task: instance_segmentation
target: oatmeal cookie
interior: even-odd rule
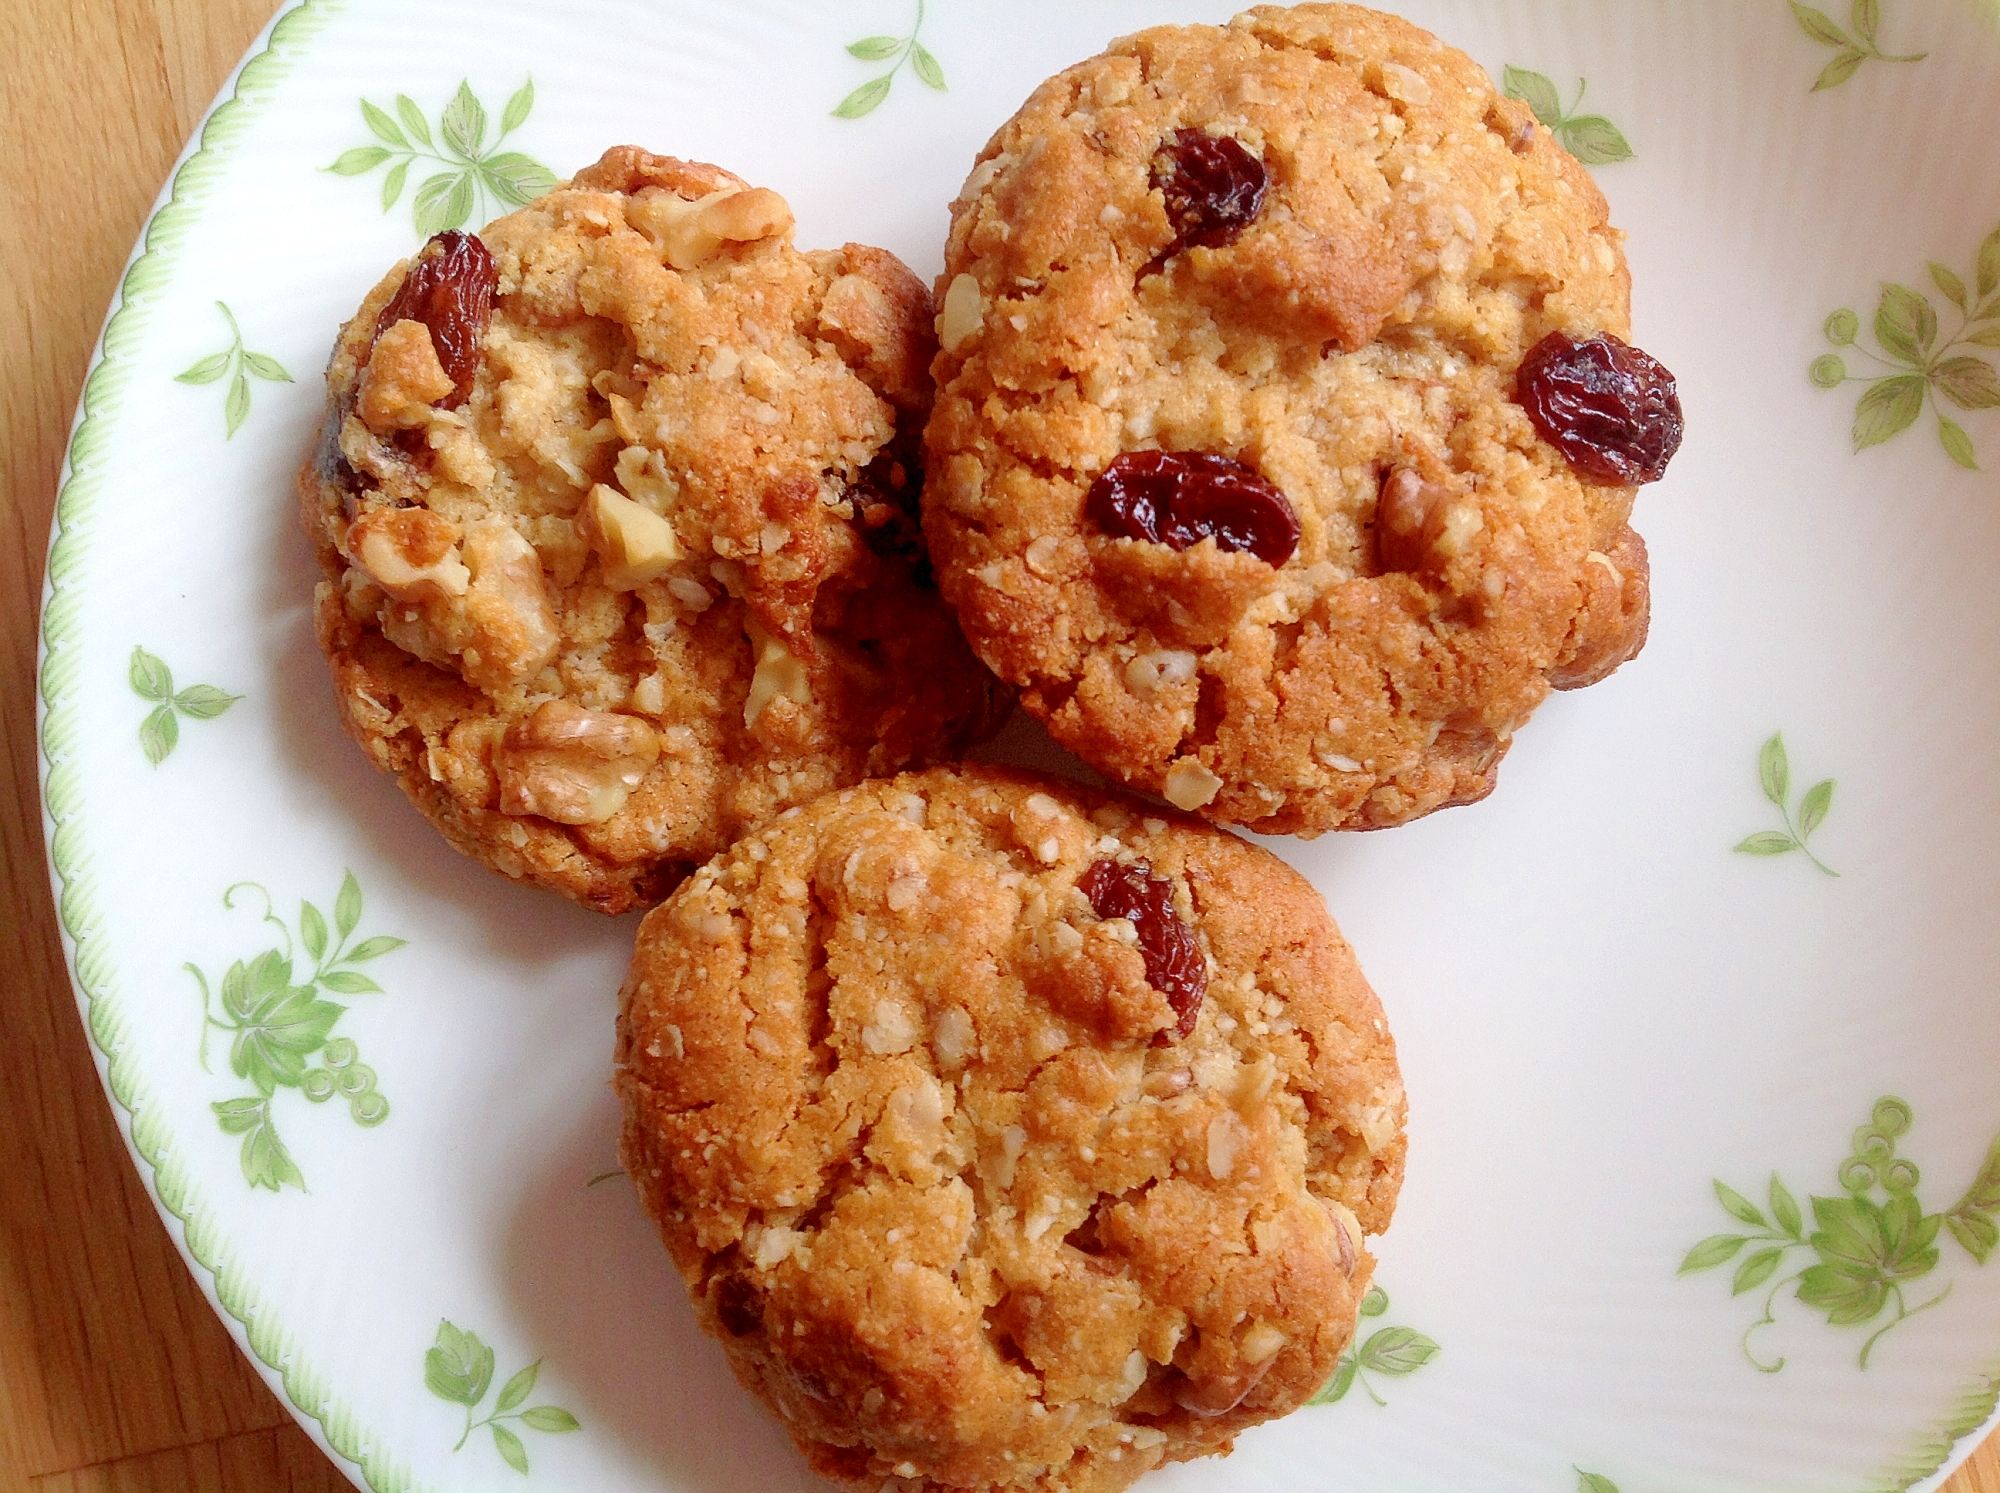
[[[622,148],[480,234],[444,233],[372,290],[334,349],[322,441],[299,477],[304,520],[324,568],[315,614],[345,727],[459,850],[607,913],[650,902],[753,823],[829,788],[950,756],[994,723],[1003,692],[972,656],[930,582],[915,524],[916,440],[930,403],[931,309],[926,288],[890,253],[858,245],[813,254],[795,250],[785,200],[719,169]]]
[[[1003,1489],[1111,1493],[1157,1464],[1228,1450],[1237,1431],[1298,1407],[1333,1374],[1374,1268],[1363,1239],[1387,1227],[1402,1175],[1404,1093],[1381,1009],[1313,887],[1269,853],[1171,810],[1007,769],[962,766],[867,783],[779,817],[695,874],[642,924],[618,1020],[617,1085],[625,1112],[621,1154],[711,1333],[743,1383],[772,1405],[817,1472],[864,1490]]]
[[[1594,683],[1640,649],[1649,617],[1647,552],[1628,521],[1638,482],[1658,476],[1680,432],[1671,379],[1652,362],[1642,411],[1590,407],[1617,379],[1583,364],[1608,347],[1627,364],[1629,280],[1619,235],[1588,173],[1468,58],[1401,20],[1349,5],[1250,10],[1225,26],[1162,27],[1130,37],[1045,83],[987,145],[955,203],[939,301],[938,401],[927,431],[926,531],[943,588],[977,650],[1063,744],[1103,771],[1207,817],[1279,833],[1384,827],[1486,795],[1511,736],[1549,691]],[[1548,429],[1521,403],[1516,371],[1554,333],[1581,344],[1540,369],[1569,395],[1534,402]],[[1574,465],[1594,442],[1619,448],[1608,463]]]

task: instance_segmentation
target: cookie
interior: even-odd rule
[[[785,200],[719,169],[622,148],[480,234],[444,233],[380,281],[341,333],[330,367],[322,441],[299,477],[304,521],[326,575],[316,594],[316,627],[345,727],[457,848],[492,867],[608,913],[651,902],[749,826],[832,787],[952,755],[996,721],[1004,692],[972,656],[930,581],[915,521],[918,435],[930,404],[931,308],[927,289],[890,253],[858,245],[813,254],[794,249]]]
[[[1313,887],[1269,853],[1184,815],[1008,769],[964,766],[863,784],[779,817],[697,873],[642,923],[618,1022],[616,1083],[624,1108],[621,1156],[687,1284],[703,1327],[720,1341],[738,1378],[774,1408],[816,1472],[861,1489],[1008,1489],[1110,1493],[1158,1464],[1228,1450],[1237,1431],[1300,1406],[1333,1374],[1373,1271],[1363,1238],[1387,1227],[1402,1175],[1404,1092],[1380,1007]]]
[[[1061,743],[1110,776],[1210,818],[1278,833],[1385,827],[1487,794],[1511,737],[1549,691],[1594,683],[1640,649],[1649,617],[1647,551],[1628,521],[1638,482],[1658,476],[1680,432],[1671,378],[1651,360],[1639,413],[1615,407],[1619,371],[1591,383],[1600,351],[1633,368],[1623,241],[1588,173],[1468,58],[1400,19],[1343,4],[1254,9],[1225,25],[1148,29],[1050,80],[993,136],[955,202],[940,298],[937,404],[927,431],[926,531],[942,585],[974,647]],[[1578,345],[1522,375],[1523,359],[1558,333]],[[1520,402],[1537,378],[1558,397]]]

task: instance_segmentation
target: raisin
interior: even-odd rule
[[[1301,530],[1297,514],[1282,492],[1252,468],[1229,458],[1203,453],[1143,451],[1119,454],[1094,481],[1086,497],[1087,512],[1100,528],[1113,536],[1146,540],[1183,550],[1212,537],[1220,550],[1249,552],[1275,566],[1284,564],[1296,550]]]
[[[1644,484],[1661,478],[1683,437],[1683,416],[1673,375],[1652,356],[1604,333],[1579,343],[1559,331],[1545,336],[1524,359],[1517,373],[1516,397],[1540,433],[1585,477],[1607,484]]]
[[[875,555],[904,562],[921,587],[933,585],[926,546],[921,533],[920,500],[923,478],[920,423],[881,451],[850,483],[846,492],[861,539]]]
[[[479,346],[492,311],[498,275],[491,254],[477,235],[453,229],[434,235],[420,252],[394,296],[379,317],[374,331],[377,336],[400,320],[417,320],[426,326],[443,370],[454,382],[454,391],[439,406],[456,409],[469,396],[479,359]]]
[[[762,1309],[761,1294],[755,1285],[740,1275],[730,1274],[721,1279],[714,1291],[715,1308],[721,1325],[734,1337],[744,1337],[762,1327]]]
[[[1159,148],[1151,174],[1151,184],[1163,192],[1167,214],[1176,236],[1161,260],[1192,246],[1218,247],[1232,242],[1257,215],[1262,205],[1268,180],[1264,163],[1238,140],[1190,128],[1179,130]]]
[[[1092,865],[1076,883],[1100,919],[1122,918],[1131,921],[1135,928],[1148,982],[1165,995],[1177,1018],[1175,1035],[1184,1038],[1193,1033],[1206,986],[1206,965],[1192,929],[1180,918],[1173,905],[1173,882],[1152,876],[1150,865],[1143,861],[1125,864],[1104,859]],[[1154,1039],[1157,1046],[1168,1039],[1164,1031]]]

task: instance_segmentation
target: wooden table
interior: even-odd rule
[[[56,477],[86,362],[125,258],[167,170],[225,76],[273,9],[270,0],[6,0],[0,7],[0,51],[7,73],[0,99],[0,257],[10,292],[0,304],[0,464],[0,736],[10,793],[0,800],[0,979],[0,1493],[338,1493],[348,1487],[246,1364],[180,1261],[113,1125],[76,1012],[61,955],[43,855],[33,711],[37,613]],[[2000,1436],[1951,1483],[1947,1493],[2000,1493]]]

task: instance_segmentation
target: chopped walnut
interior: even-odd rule
[[[599,558],[606,584],[616,590],[631,590],[660,577],[682,554],[672,525],[655,511],[601,483],[593,486],[577,515],[578,530]]]
[[[381,436],[426,425],[433,414],[433,405],[453,392],[456,385],[439,360],[429,328],[419,320],[398,320],[376,339],[370,359],[360,377],[355,407],[370,430]]]
[[[553,657],[562,639],[537,550],[509,522],[485,519],[469,527],[456,544],[457,526],[424,508],[384,509],[364,513],[347,531],[346,545],[354,564],[387,595],[377,615],[385,637],[408,653],[443,667],[455,667],[468,682],[485,689],[516,682],[540,672]]]
[[[1430,82],[1420,73],[1406,65],[1394,62],[1386,62],[1381,65],[1381,80],[1382,92],[1392,99],[1418,106],[1428,105],[1432,100],[1433,92]]]
[[[346,548],[353,562],[390,596],[399,601],[424,601],[465,596],[471,577],[457,547],[457,525],[426,508],[371,510],[355,520],[346,533]]]
[[[970,274],[962,273],[954,277],[947,289],[938,316],[937,327],[940,344],[947,353],[955,354],[982,329],[984,313],[983,295],[978,280]]]
[[[1138,655],[1127,664],[1123,676],[1127,686],[1136,692],[1147,693],[1164,687],[1183,684],[1194,679],[1199,661],[1194,653],[1182,650],[1159,650]]]
[[[644,188],[627,203],[627,219],[649,237],[675,270],[686,271],[700,267],[728,243],[751,243],[788,234],[794,222],[791,210],[781,195],[767,188],[725,188],[690,201],[661,188]]]
[[[663,458],[657,450],[638,445],[629,445],[620,451],[615,464],[616,480],[626,494],[655,512],[664,515],[679,500],[679,483],[667,472]]]
[[[768,633],[753,621],[746,621],[755,659],[755,670],[744,707],[745,728],[753,728],[767,706],[775,699],[782,697],[798,705],[809,704],[812,698],[810,675],[805,663],[789,651],[781,639]]]
[[[547,701],[527,716],[510,725],[493,755],[503,813],[535,815],[569,825],[599,823],[615,815],[660,756],[660,735],[648,724],[631,716],[587,710],[565,699]]]
[[[1223,785],[1223,780],[1195,758],[1182,758],[1167,771],[1162,792],[1167,800],[1183,810],[1192,811],[1205,806],[1216,797]]]
[[[1432,545],[1442,533],[1451,494],[1444,487],[1426,480],[1415,468],[1398,467],[1383,481],[1376,511],[1375,535],[1378,563],[1383,571],[1416,571],[1425,568]]]
[[[1283,1348],[1288,1341],[1287,1335],[1269,1322],[1257,1320],[1243,1336],[1239,1344],[1239,1352],[1244,1361],[1253,1365],[1262,1364]]]

